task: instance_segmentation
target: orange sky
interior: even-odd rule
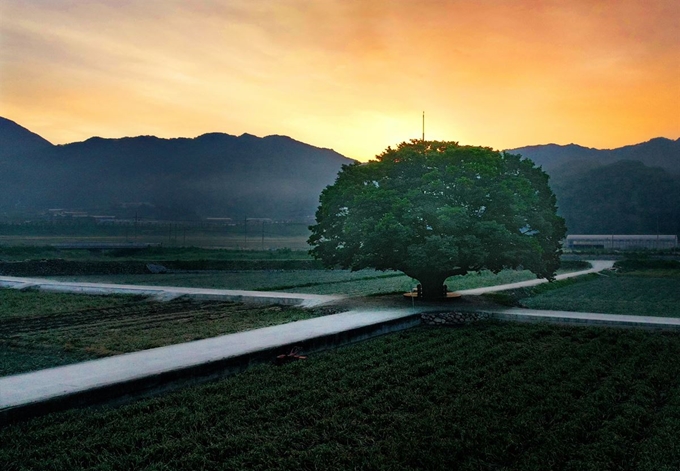
[[[502,149],[549,142],[611,148],[659,137],[680,138],[680,2],[676,0],[621,1],[574,0],[566,1],[512,0],[237,0],[223,1],[135,0],[0,0],[0,113],[55,143],[73,142],[96,135],[104,137],[149,134],[165,137],[192,137],[208,132],[282,134],[365,161],[389,146],[421,135],[421,112],[426,111],[426,137]]]

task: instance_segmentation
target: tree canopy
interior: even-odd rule
[[[426,297],[439,296],[446,277],[487,269],[496,272],[506,268],[525,267],[540,277],[552,279],[558,266],[562,240],[566,231],[563,219],[556,215],[556,199],[548,184],[548,176],[529,160],[485,147],[462,146],[455,142],[413,140],[394,149],[389,147],[373,161],[343,166],[334,184],[323,190],[309,242],[313,246],[310,253],[329,267],[356,269],[400,270],[420,282]]]

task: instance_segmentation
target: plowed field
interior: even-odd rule
[[[224,302],[208,301],[198,302],[182,299],[164,303],[131,298],[128,302],[93,308],[59,309],[35,306],[26,315],[5,315],[0,318],[0,375],[6,375],[93,358],[124,353],[184,342],[313,317],[319,313],[303,309],[280,306],[257,306]],[[2,297],[42,296],[47,293],[18,293],[2,289]],[[97,297],[85,296],[95,303],[102,301]],[[60,295],[48,295],[52,301],[58,300]],[[65,304],[72,298],[64,294]]]

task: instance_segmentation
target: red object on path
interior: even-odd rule
[[[278,355],[275,361],[276,365],[282,365],[294,361],[300,360],[304,360],[308,357],[299,355],[300,349],[299,347],[295,347],[287,354]]]

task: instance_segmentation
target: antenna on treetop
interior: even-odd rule
[[[425,131],[425,114],[423,110],[422,117],[422,140],[424,143],[425,139],[424,133]]]

